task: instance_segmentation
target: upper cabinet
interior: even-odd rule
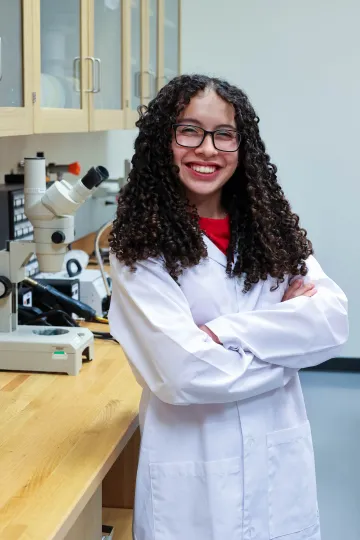
[[[88,30],[89,4],[87,0],[33,0],[34,62],[34,90],[35,94],[34,127],[35,133],[65,132],[73,131],[78,132],[89,130],[89,100],[88,96],[90,83],[88,75],[90,60],[88,53]]]
[[[159,34],[160,24],[160,2],[157,0],[149,0],[148,4],[148,32],[147,47],[148,55],[147,59],[148,63],[148,75],[146,92],[149,98],[144,97],[144,100],[153,98],[157,94],[159,76],[160,74],[159,68],[160,64],[159,61],[161,52],[160,47],[161,42]]]
[[[131,76],[126,81],[126,94],[129,98],[125,100],[126,112],[126,126],[133,126],[138,116],[137,107],[142,104],[146,105],[167,82],[181,72],[180,47],[181,25],[181,0],[123,0],[129,7],[129,16],[126,28],[126,38],[125,43],[126,51],[130,51],[131,55],[127,56],[129,64],[126,72]]]
[[[116,129],[133,128],[138,117],[137,109],[142,104],[147,104],[168,80],[180,72],[180,0],[60,0],[0,0],[0,136],[31,133],[83,132]]]
[[[89,66],[91,70],[90,77],[91,82],[89,94],[90,102],[90,130],[93,131],[124,128],[124,102],[123,87],[124,67],[123,63],[124,51],[123,45],[125,17],[125,3],[121,0],[90,0],[89,27]]]
[[[159,65],[161,39],[159,39],[160,17],[160,0],[143,0],[143,18],[142,16],[143,25],[141,34],[142,38],[142,66],[140,83],[141,95],[141,102],[146,105],[157,93],[159,73]]]
[[[29,134],[33,132],[32,81],[32,20],[31,3],[27,0],[0,0],[0,136],[23,134]]]
[[[144,7],[146,4],[146,0],[122,0],[124,3],[125,25],[124,30],[124,77],[125,119],[126,127],[133,128],[138,117],[137,109],[142,101],[142,88],[143,80],[144,58],[142,54],[144,48],[145,40],[142,34],[144,30]]]

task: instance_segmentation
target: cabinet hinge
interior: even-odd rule
[[[36,92],[32,92],[32,103],[35,104],[37,100],[37,96]]]

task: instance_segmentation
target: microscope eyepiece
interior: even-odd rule
[[[82,184],[88,189],[91,190],[101,184],[105,180],[109,179],[109,173],[105,167],[101,166],[92,167],[87,173],[81,180]]]

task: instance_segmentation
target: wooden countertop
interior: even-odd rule
[[[138,408],[141,390],[137,384],[119,345],[114,342],[95,340],[95,359],[88,364],[84,364],[81,373],[77,376],[0,372],[0,539],[5,540],[40,540],[61,539],[69,530],[131,437],[138,425]],[[89,325],[90,329],[107,330],[107,325]]]

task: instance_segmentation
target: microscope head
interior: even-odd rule
[[[46,172],[45,159],[41,157],[25,159],[24,178],[25,213],[34,228],[34,241],[36,245],[36,252],[41,272],[56,272],[62,269],[63,261],[69,244],[74,241],[74,215],[80,206],[88,199],[101,183],[109,177],[108,170],[101,166],[91,168],[85,176],[72,185],[64,180],[53,183],[50,188],[46,189]]]

